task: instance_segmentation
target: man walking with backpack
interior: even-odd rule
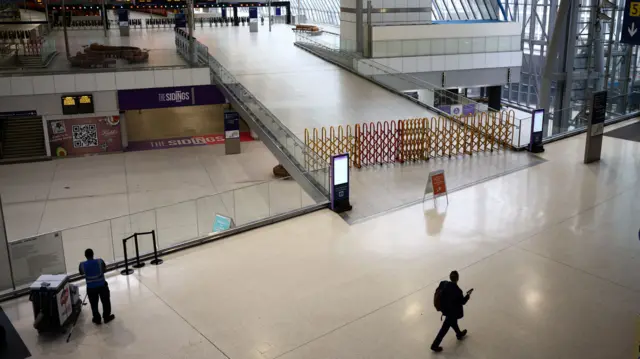
[[[464,296],[462,291],[458,286],[459,275],[457,271],[450,272],[450,281],[442,281],[436,290],[434,297],[434,304],[437,310],[441,312],[445,319],[440,330],[431,346],[431,350],[435,352],[440,352],[444,349],[439,345],[451,327],[455,331],[457,339],[461,340],[468,334],[466,329],[461,331],[458,326],[458,320],[464,317],[463,307],[468,301],[473,290],[471,288]]]

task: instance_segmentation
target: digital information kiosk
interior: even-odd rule
[[[351,210],[352,208],[349,201],[349,154],[339,154],[331,157],[330,178],[331,184],[330,188],[331,190],[330,196],[331,204],[331,209],[336,212],[339,213]]]

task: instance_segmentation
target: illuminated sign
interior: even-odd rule
[[[68,115],[94,113],[94,109],[93,96],[90,94],[83,95],[66,95],[62,96],[62,114]]]
[[[330,169],[331,188],[330,189],[331,209],[338,213],[349,211],[352,207],[349,201],[349,155],[347,153],[338,155],[331,156]]]

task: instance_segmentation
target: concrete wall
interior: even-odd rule
[[[51,120],[60,118],[106,116],[118,115],[117,91],[103,91],[99,92],[88,92],[93,94],[95,114],[65,115],[62,114],[61,94],[32,95],[30,96],[10,96],[0,97],[0,107],[4,112],[19,111],[36,110],[38,115],[45,116],[47,120]]]
[[[450,71],[445,73],[445,83],[442,87],[442,72],[434,73],[413,73],[407,74],[412,77],[423,81],[434,86],[447,88],[462,87],[475,87],[501,85],[507,83],[507,68],[495,68],[482,71]],[[408,81],[393,75],[373,75],[374,79],[399,91],[406,91],[420,89],[421,84],[416,81]],[[511,70],[511,81],[515,83],[519,81],[520,72]]]

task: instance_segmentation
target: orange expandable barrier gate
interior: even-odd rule
[[[305,128],[305,145],[327,163],[332,155],[350,153],[350,165],[357,168],[378,164],[413,161],[424,161],[438,157],[454,157],[488,151],[492,152],[511,146],[515,124],[515,111],[503,111],[501,112],[479,112],[470,115],[456,116],[452,119],[442,117],[422,118],[357,124],[353,127],[349,125],[309,130]]]

